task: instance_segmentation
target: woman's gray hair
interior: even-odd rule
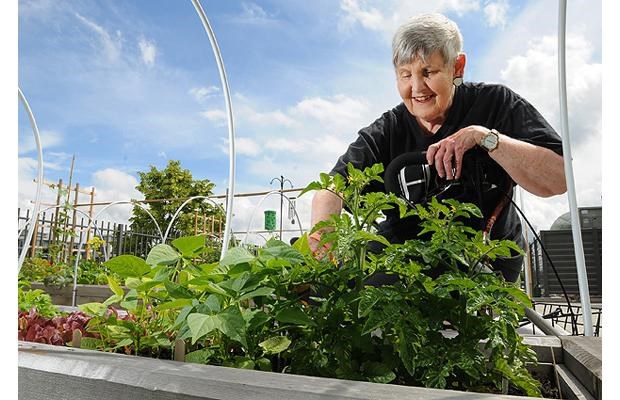
[[[392,60],[395,67],[412,62],[416,57],[420,57],[424,61],[435,52],[438,51],[442,54],[445,62],[451,65],[461,52],[463,40],[459,29],[455,22],[440,14],[421,14],[410,19],[398,28],[393,38],[392,45]]]

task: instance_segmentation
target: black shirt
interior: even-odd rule
[[[481,125],[488,128],[494,128],[503,134],[532,144],[550,149],[558,154],[562,155],[562,146],[560,137],[543,117],[530,103],[508,88],[502,85],[479,83],[464,83],[456,88],[452,105],[448,111],[445,122],[435,134],[427,135],[419,126],[414,116],[410,114],[403,103],[388,111],[369,126],[359,131],[357,140],[350,144],[345,154],[340,157],[331,172],[346,176],[347,163],[351,162],[356,168],[361,169],[381,162],[386,168],[392,160],[403,153],[426,150],[428,146],[470,125]],[[467,193],[457,200],[472,202],[482,209],[484,221],[475,221],[470,223],[477,229],[482,229],[482,225],[489,217],[498,203],[505,195],[512,196],[512,188],[511,181],[507,173],[481,149],[476,147],[467,153],[474,153],[476,158],[481,160],[486,177],[498,188],[484,192],[483,196]],[[508,203],[497,219],[491,232],[491,239],[511,239],[524,248],[521,224],[513,205]],[[379,231],[392,243],[400,243],[416,237],[419,230],[417,224],[409,220],[399,220],[397,213],[388,211]],[[495,266],[501,269],[521,270],[521,257],[510,264],[502,265],[500,260]],[[370,191],[386,191],[383,184],[375,182],[369,187]]]

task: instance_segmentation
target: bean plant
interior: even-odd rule
[[[80,308],[92,316],[88,326],[99,338],[86,340],[92,348],[154,355],[169,354],[176,340],[184,341],[187,348],[186,361],[251,369],[462,390],[501,391],[506,382],[527,395],[540,395],[539,383],[528,374],[526,363],[536,363],[535,353],[524,344],[516,329],[530,301],[518,287],[485,268],[497,257],[521,251],[512,241],[484,241],[481,233],[464,224],[468,218],[482,216],[474,204],[435,200],[412,208],[392,194],[363,192],[369,183],[382,180],[383,167],[379,164],[361,171],[349,166],[347,178],[323,174],[303,191],[330,190],[342,198],[346,211],[314,226],[313,231],[324,230],[321,242],[332,247],[329,254],[316,260],[304,235],[292,246],[272,238],[256,255],[241,247],[232,248],[220,262],[204,262],[205,236],[185,237],[153,247],[146,260],[126,254],[107,261],[106,266],[125,281],[108,278],[114,294],[105,303],[88,303]],[[402,217],[418,217],[422,228],[419,238],[400,244],[391,244],[377,232],[374,223],[390,208],[396,208]],[[378,273],[394,276],[393,285],[375,286],[369,284]],[[379,253],[367,252],[369,242],[379,242],[386,247]],[[442,271],[434,279],[429,271]]]

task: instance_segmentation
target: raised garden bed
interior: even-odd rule
[[[79,398],[99,399],[138,398],[161,399],[234,399],[238,398],[267,399],[398,399],[402,398],[431,399],[525,399],[531,397],[473,393],[392,385],[264,372],[163,360],[19,341],[19,387],[20,399],[38,399],[49,396],[62,398],[68,386],[76,389],[71,392]],[[546,387],[546,393],[554,392],[563,399],[602,399],[602,339],[587,337],[524,335],[524,342],[536,352],[539,364],[528,368]]]
[[[110,297],[113,293],[107,285],[93,285],[77,284],[77,295],[76,302],[78,305],[92,302],[103,302]],[[73,290],[73,286],[67,286],[60,288],[52,286],[45,286],[44,284],[37,282],[32,282],[30,286],[32,290],[39,289],[43,290],[51,296],[52,301],[55,305],[72,306]],[[128,290],[124,288],[126,292]]]

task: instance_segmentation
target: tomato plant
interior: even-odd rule
[[[540,395],[538,382],[530,376],[524,364],[536,361],[535,353],[524,345],[516,329],[530,300],[513,284],[484,268],[496,257],[520,250],[512,241],[483,241],[481,233],[465,225],[464,219],[481,216],[476,206],[449,200],[412,208],[391,194],[363,192],[372,180],[381,180],[381,164],[359,171],[349,165],[348,178],[321,174],[320,181],[311,183],[304,191],[327,189],[341,196],[347,211],[313,227],[327,231],[320,241],[331,244],[332,253],[320,260],[315,259],[304,236],[292,246],[272,239],[256,255],[241,247],[231,249],[220,262],[205,262],[205,236],[184,237],[153,247],[146,260],[127,255],[112,258],[105,265],[122,279],[129,291],[125,294],[116,278],[107,278],[114,294],[106,302],[85,304],[80,308],[93,317],[87,327],[99,336],[91,342],[95,348],[139,354],[169,351],[175,339],[187,342],[187,361],[245,368],[441,388],[501,390],[504,379],[527,395]],[[389,208],[397,208],[401,216],[418,216],[423,229],[420,238],[394,245],[378,234],[373,224]],[[377,274],[391,275],[393,284],[380,286],[370,284]],[[386,246],[380,253],[367,253],[368,244],[374,240]],[[116,303],[126,310],[123,315],[109,308]],[[434,278],[428,271],[442,271]]]

